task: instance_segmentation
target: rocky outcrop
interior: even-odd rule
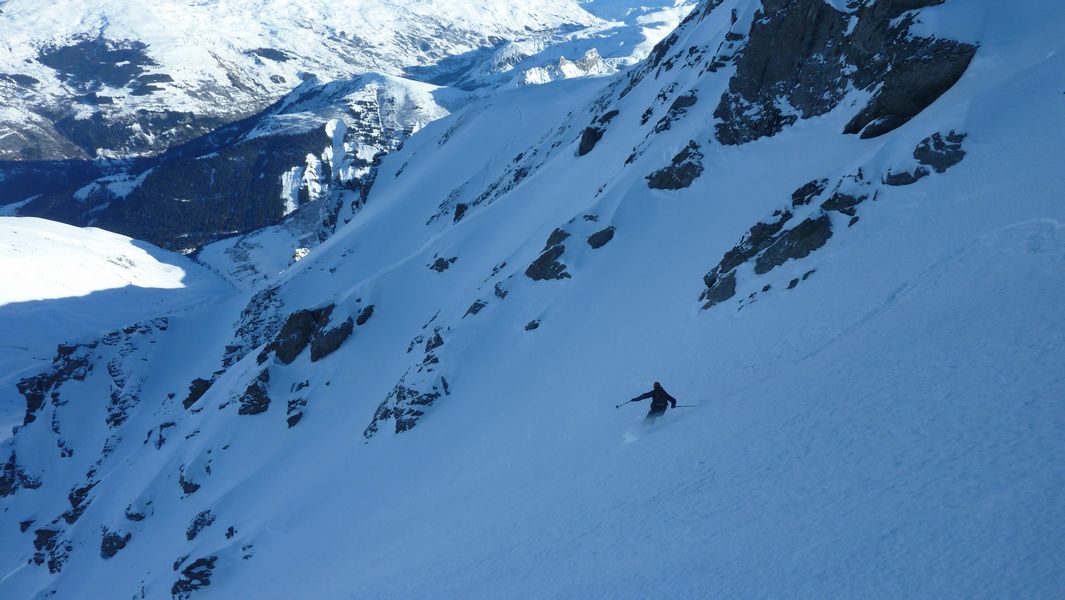
[[[362,309],[356,318],[356,325],[361,327],[368,322],[374,313],[375,305],[369,305]]]
[[[818,217],[806,219],[802,223],[778,236],[774,241],[757,259],[755,263],[755,274],[764,274],[790,260],[796,260],[804,258],[814,251],[822,247],[832,236],[832,230],[831,221],[828,215],[822,215]]]
[[[185,495],[190,495],[198,491],[203,486],[185,477],[184,467],[179,469],[179,485]],[[131,520],[137,520],[136,518]]]
[[[457,257],[452,257],[448,259],[445,259],[441,257],[437,257],[433,263],[431,264],[429,268],[439,273],[446,271],[453,264],[457,261]]]
[[[3,465],[0,465],[0,499],[15,493],[20,489],[37,489],[42,485],[39,479],[29,476],[18,464],[16,454],[13,449],[9,458]]]
[[[50,574],[54,574],[60,572],[74,546],[68,541],[60,538],[61,531],[56,529],[42,528],[34,531],[35,538],[33,542],[35,552],[32,559],[35,564],[40,565],[46,564]]]
[[[945,136],[938,132],[926,138],[914,149],[913,156],[919,164],[915,168],[899,171],[888,171],[882,179],[885,184],[893,186],[900,186],[913,184],[934,172],[943,173],[963,160],[966,154],[962,147],[966,134],[960,134],[952,131]]]
[[[747,43],[737,62],[737,69],[714,114],[719,119],[715,135],[722,144],[740,144],[776,134],[799,119],[820,116],[836,108],[851,89],[872,91],[872,98],[847,125],[844,131],[866,138],[879,136],[904,124],[937,99],[961,77],[976,52],[976,46],[948,40],[914,36],[910,32],[914,14],[906,12],[940,3],[944,0],[881,0],[853,5],[843,12],[824,0],[764,0],[761,15],[755,17]]]
[[[90,352],[97,346],[96,342],[89,344],[59,345],[50,370],[28,378],[23,379],[16,384],[16,388],[26,400],[26,410],[23,424],[29,424],[36,420],[36,413],[44,404],[47,397],[58,397],[58,388],[68,381],[83,381],[93,368],[90,358]]]
[[[263,369],[256,378],[246,389],[244,393],[240,398],[240,406],[238,410],[238,414],[243,415],[253,415],[260,414],[267,411],[271,402],[268,392],[268,386],[270,378],[269,369]]]
[[[213,512],[208,509],[197,514],[187,529],[186,534],[187,540],[191,541],[195,539],[203,529],[211,526],[216,520]]]
[[[591,248],[598,249],[604,246],[613,239],[615,233],[615,229],[612,225],[594,233],[587,238],[587,242]]]
[[[583,130],[577,152],[577,156],[584,156],[591,152],[603,136],[606,130],[601,127],[588,127]]]
[[[210,388],[213,382],[202,378],[197,378],[190,383],[189,392],[182,404],[186,410],[192,407]]]
[[[349,317],[340,326],[320,332],[313,336],[310,346],[310,356],[311,362],[315,362],[324,358],[338,349],[354,331],[355,323],[353,319]]]
[[[735,247],[726,252],[719,263],[703,277],[706,288],[700,297],[704,309],[709,309],[735,296],[737,289],[737,268],[741,265],[752,262],[755,274],[763,275],[791,260],[801,259],[825,245],[832,236],[832,224],[830,216],[823,211],[788,228],[793,219],[793,213],[786,211],[778,211],[773,221],[756,223]],[[795,192],[801,198],[811,197],[819,189],[824,190],[818,181],[813,186],[807,184]]]
[[[568,279],[572,276],[566,271],[567,266],[559,260],[565,252],[564,242],[571,234],[560,228],[556,228],[549,237],[542,252],[529,266],[525,272],[526,276],[535,281]]]
[[[652,189],[669,190],[677,190],[689,187],[697,177],[701,175],[703,171],[702,161],[703,155],[698,144],[691,140],[687,146],[678,153],[672,160],[670,165],[652,173],[646,177],[648,187]]]
[[[218,556],[211,556],[197,559],[181,570],[181,576],[172,586],[171,591],[172,597],[176,600],[186,600],[190,597],[192,592],[210,585]],[[173,567],[176,571],[180,566],[180,562]]]
[[[111,531],[105,530],[102,536],[100,554],[105,560],[112,558],[121,550],[125,548],[133,535],[129,533],[122,535]]]
[[[565,253],[565,248],[562,244],[551,248],[544,252],[535,260],[529,266],[526,270],[526,276],[535,281],[552,280],[560,280],[572,277],[566,270],[566,265],[557,260]]]
[[[257,359],[260,364],[264,363],[272,352],[280,364],[289,365],[309,346],[311,350],[310,357],[312,363],[320,360],[338,349],[352,334],[357,322],[350,317],[336,327],[329,328],[330,318],[335,308],[335,303],[318,309],[302,309],[291,313],[274,339],[263,349]],[[358,319],[364,323],[372,316],[373,306],[368,306],[359,314]]]
[[[673,122],[681,118],[687,114],[689,108],[695,105],[698,98],[695,91],[689,90],[689,91],[677,97],[670,106],[666,114],[656,124],[654,129],[655,133],[661,133],[671,129]]]
[[[703,294],[700,299],[705,302],[703,308],[706,309],[710,308],[733,297],[736,293],[736,273],[733,271],[722,277],[715,276],[712,280],[712,284],[709,284],[708,288]]]
[[[287,365],[294,361],[310,343],[316,332],[326,325],[335,306],[331,304],[322,308],[310,310],[302,309],[290,314],[281,330],[270,344],[266,346],[259,356],[259,363],[264,362],[271,351],[280,363]]]

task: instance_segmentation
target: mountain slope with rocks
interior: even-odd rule
[[[9,44],[23,61],[9,66],[19,77],[0,77],[0,88],[13,85],[4,114],[34,114],[0,125],[0,147],[9,147],[9,157],[32,160],[0,161],[0,203],[5,213],[47,218],[75,225],[102,227],[188,254],[222,238],[285,232],[290,252],[315,245],[332,233],[335,220],[346,220],[372,184],[374,162],[428,122],[500,88],[611,73],[642,58],[691,7],[691,3],[662,0],[619,13],[602,10],[596,3],[542,2],[511,12],[491,3],[361,3],[345,17],[316,18],[317,4],[292,22],[276,18],[288,2],[259,2],[268,6],[207,3],[193,6],[160,5],[146,14],[120,2],[90,7],[79,20],[41,31],[27,25],[50,19],[65,6],[15,3],[0,17],[12,25]],[[96,152],[39,156],[26,126],[61,111],[65,142],[105,144],[113,137],[118,146]],[[259,15],[239,39],[214,40],[220,29],[204,30],[207,40],[189,50],[189,40],[205,18],[229,19],[231,10],[242,7]],[[116,89],[115,77],[178,65],[189,67],[180,78],[148,73],[152,85]],[[40,81],[62,80],[47,93],[31,94],[17,88],[30,72]],[[195,62],[195,53],[205,52],[243,75],[208,73],[211,62]],[[369,38],[328,35],[339,19],[356,30],[373,30]],[[287,50],[244,47],[267,34],[259,26]],[[237,258],[232,269],[257,272],[274,267]],[[38,38],[68,30],[69,46]],[[82,88],[107,89],[106,103],[96,91],[86,97],[69,97]],[[103,37],[116,31],[132,37],[118,46]],[[285,217],[319,198],[326,199],[297,218]],[[83,30],[98,22],[102,30],[91,44]],[[246,77],[271,78],[255,86],[240,83]],[[154,26],[163,18],[174,19],[175,27]],[[411,21],[400,36],[386,33]],[[162,63],[147,55],[161,47]],[[209,75],[218,80],[209,84],[198,79]],[[218,93],[196,92],[205,85]],[[415,34],[425,38],[412,49]],[[165,135],[152,130],[172,126]]]
[[[322,597],[661,597],[1051,596],[1061,588],[1062,481],[1065,380],[1058,366],[1065,330],[1058,299],[1065,295],[1065,181],[1060,174],[1065,97],[1055,75],[1065,66],[1065,11],[1039,2],[900,0],[854,3],[819,0],[703,0],[643,61],[612,75],[522,86],[471,100],[421,128],[377,162],[373,187],[330,236],[297,260],[260,238],[274,268],[232,278],[243,291],[208,294],[215,300],[64,342],[46,365],[0,391],[25,405],[22,423],[0,449],[0,592],[11,597],[65,597],[96,588],[135,598]],[[647,424],[640,405],[614,408],[658,380],[684,405]],[[237,245],[201,251],[221,260]]]

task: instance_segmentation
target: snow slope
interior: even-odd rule
[[[186,307],[229,294],[229,288],[220,277],[186,258],[116,234],[93,228],[81,229],[43,219],[0,217],[0,335],[0,385],[10,388],[27,372],[48,365],[58,344],[81,339],[92,339],[137,320],[178,312]],[[5,417],[0,435],[6,437],[15,421],[14,414],[23,412],[5,393],[1,410]]]
[[[246,294],[131,327],[70,351],[25,385],[27,421],[3,447],[0,592],[14,597],[73,596],[92,590],[143,598],[435,598],[972,597],[1054,597],[1063,585],[1065,379],[1059,366],[1065,332],[1059,299],[1065,295],[1065,181],[1059,168],[1065,107],[1055,74],[1065,68],[1065,17],[1045,4],[947,0],[873,33],[915,40],[928,35],[980,45],[957,82],[896,128],[868,137],[840,133],[871,104],[871,90],[852,86],[812,116],[800,96],[722,119],[718,106],[757,96],[738,79],[763,40],[761,26],[793,23],[785,11],[757,21],[755,0],[707,1],[642,65],[618,75],[521,88],[481,100],[423,128],[384,160],[364,208],[312,253]],[[684,404],[651,427],[642,423],[642,407],[613,408],[657,380]],[[855,18],[878,22],[897,1],[881,0]],[[774,132],[732,144],[729,131],[760,132]],[[841,36],[869,34],[860,22]]]

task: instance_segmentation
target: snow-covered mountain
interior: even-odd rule
[[[565,26],[587,25],[598,21],[572,0],[535,0],[518,4],[488,0],[332,0],[328,1],[254,0],[188,2],[164,0],[149,3],[127,0],[109,2],[6,0],[0,19],[4,52],[0,53],[0,82],[6,99],[2,124],[10,130],[0,146],[0,158],[44,159],[123,156],[156,152],[239,117],[259,112],[311,74],[326,78],[342,78],[368,71],[399,75],[408,67],[426,65],[506,40]]]
[[[77,181],[57,191],[37,194],[7,210],[16,214],[38,216],[118,231],[176,250],[191,252],[209,242],[275,224],[308,203],[315,217],[296,219],[301,236],[324,236],[331,232],[338,214],[348,218],[372,182],[372,166],[379,156],[400,146],[411,133],[448,112],[439,102],[447,101],[449,90],[400,78],[365,74],[356,78],[324,82],[312,78],[262,113],[226,126],[157,157],[119,163],[116,168],[88,182]],[[29,179],[38,179],[29,166]]]
[[[370,72],[396,76],[427,69],[449,58],[458,62],[509,41],[553,45],[564,40],[602,38],[609,44],[630,43],[628,48],[609,48],[616,60],[638,60],[641,45],[658,40],[657,30],[691,6],[690,0],[653,1],[621,11],[602,11],[615,19],[594,16],[603,2],[545,0],[516,3],[493,0],[239,0],[190,2],[161,0],[147,4],[133,0],[113,0],[109,2],[6,0],[0,13],[0,90],[5,98],[0,111],[0,160],[45,160],[128,157],[154,154],[240,118],[259,112],[312,75],[328,81]]]
[[[295,7],[284,2],[158,3],[146,12],[124,2],[98,3],[78,11],[66,4],[12,3],[0,17],[10,22],[11,77],[0,74],[0,89],[8,88],[3,111],[12,116],[6,125],[0,118],[0,152],[15,158],[113,157],[90,160],[26,160],[0,162],[0,203],[5,213],[42,217],[82,226],[98,226],[189,253],[215,240],[275,225],[294,234],[293,244],[315,244],[329,234],[341,208],[350,216],[352,191],[363,197],[372,183],[374,158],[394,149],[422,125],[496,89],[611,73],[642,58],[692,8],[690,1],[664,0],[628,7],[588,2],[581,7],[570,0],[527,4],[515,11],[494,3],[365,2],[339,6],[345,17],[321,15],[324,5],[301,3],[305,15],[277,20]],[[54,146],[81,145],[81,150],[41,155],[38,121],[56,120]],[[208,22],[228,22],[246,11],[259,17],[236,37]],[[114,84],[115,70],[132,76],[143,71],[151,83]],[[326,198],[295,223],[284,216],[318,198]],[[26,88],[28,79],[51,82],[45,91]],[[367,35],[335,35],[340,25]],[[58,19],[56,10],[81,15],[78,19]],[[105,36],[120,34],[129,38],[118,45]],[[41,28],[34,24],[53,20],[63,25]],[[341,129],[328,125],[334,120],[345,123]]]
[[[0,217],[0,313],[0,386],[11,390],[22,377],[48,366],[57,346],[71,339],[99,337],[137,321],[176,313],[232,293],[223,278],[198,263],[129,238],[98,229],[81,229],[43,219]],[[0,405],[1,436],[6,438],[11,431],[7,425],[22,421],[23,406],[11,396],[5,394]]]
[[[1065,182],[1059,168],[1065,110],[1058,74],[1065,68],[1065,9],[1043,2],[896,0],[856,3],[817,0],[705,0],[639,64],[611,75],[522,86],[468,99],[378,158],[372,187],[329,237],[305,254],[290,248],[299,236],[274,228],[200,251],[242,289],[200,292],[206,301],[132,319],[109,334],[67,340],[44,369],[23,373],[0,393],[25,402],[24,422],[0,448],[0,592],[6,597],[83,597],[89,589],[124,598],[949,597],[1053,597],[1062,587],[1065,378],[1059,366],[1065,332],[1059,299],[1065,297]],[[639,407],[617,406],[658,380],[683,404],[648,426]],[[250,275],[238,268],[241,251],[264,266]],[[0,327],[13,322],[8,303],[0,307]],[[340,119],[321,113],[336,140]]]

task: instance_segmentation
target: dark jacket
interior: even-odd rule
[[[658,387],[633,399],[633,401],[641,401],[649,398],[652,400],[651,405],[651,410],[657,412],[664,412],[668,402],[671,408],[676,408],[677,400],[670,395],[662,388]]]

